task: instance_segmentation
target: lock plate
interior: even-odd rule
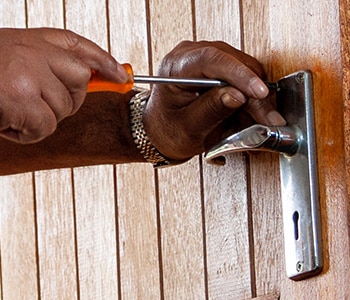
[[[313,102],[312,75],[311,71],[300,71],[282,78],[278,82],[278,88],[276,96],[277,109],[286,120],[289,126],[298,127],[301,132],[299,147],[297,153],[291,156],[281,153],[280,160],[281,194],[282,200],[285,252],[286,269],[288,277],[294,280],[299,280],[316,275],[322,270],[323,262],[322,254],[321,231],[317,166]]]

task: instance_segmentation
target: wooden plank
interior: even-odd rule
[[[114,199],[113,182],[113,167],[109,168],[101,167],[74,169],[75,177],[74,186],[76,205],[75,204],[76,220],[77,256],[78,266],[79,296],[84,299],[118,299],[117,273],[116,232]]]
[[[169,299],[177,298],[182,299],[203,299],[205,295],[205,283],[202,227],[200,179],[200,170],[197,157],[185,165],[161,170],[158,172],[159,186],[159,197],[161,248],[162,257],[164,298]],[[192,1],[187,0],[173,1],[166,1],[154,0],[150,2],[151,34],[150,43],[152,47],[153,61],[153,70],[157,69],[162,58],[180,41],[186,39],[193,39],[192,30]]]
[[[89,298],[114,299],[118,298],[117,271],[116,246],[116,233],[114,179],[114,173],[113,166],[98,166],[92,167],[74,169],[74,189],[76,220],[77,252],[78,266],[79,292],[79,296],[83,299]],[[99,0],[86,2],[68,1],[65,2],[66,15],[66,27],[91,39],[106,50],[108,49],[108,34],[106,16],[106,1]]]
[[[297,70],[308,68],[314,72],[314,87],[316,126],[321,202],[325,264],[324,272],[319,276],[306,281],[296,283],[290,280],[282,280],[281,285],[281,299],[315,298],[320,299],[345,299],[350,293],[349,286],[350,270],[344,267],[350,264],[350,252],[348,217],[349,204],[346,186],[344,134],[342,84],[342,73],[339,20],[339,3],[332,1],[284,1],[270,0],[270,17],[278,26],[271,28],[271,46],[274,55],[272,62],[274,76],[278,77]]]
[[[157,211],[155,191],[155,181],[153,167],[149,164],[116,165],[119,231],[120,263],[120,294],[123,299],[161,299],[160,281],[158,237],[157,224]],[[111,52],[120,62],[130,62],[136,74],[148,74],[149,70],[147,19],[145,0],[125,1],[122,5],[115,1],[109,2],[109,18],[111,45]]]
[[[33,190],[32,185],[32,174],[28,173],[19,175],[4,177],[0,177],[0,216],[1,224],[0,229],[1,251],[1,296],[5,299],[38,299],[38,270],[36,262],[36,237]],[[3,0],[0,4],[0,27],[13,27],[26,28],[25,6],[23,1]]]
[[[68,299],[77,299],[77,282],[74,227],[74,217],[71,180],[70,172],[66,170],[54,170],[56,171],[37,172],[35,179],[35,186],[37,203],[38,235],[38,253],[40,272],[40,294],[42,299],[50,299],[54,295],[59,298]]]
[[[0,2],[0,26],[2,27],[21,28],[25,28],[26,26],[26,14],[24,2],[20,0],[5,0]]]
[[[59,298],[72,299],[77,298],[77,281],[75,253],[73,193],[71,183],[71,170],[65,169],[52,171],[36,172],[35,179],[36,210],[37,214],[38,242],[38,260],[40,271],[40,295],[42,299],[49,299],[54,295]],[[63,2],[48,3],[48,1],[27,1],[27,7],[28,27],[49,27],[64,28],[64,21]]]
[[[251,194],[252,200],[252,222],[254,261],[254,273],[255,280],[253,288],[253,296],[266,294],[279,290],[281,280],[285,277],[283,243],[283,228],[281,210],[281,204],[279,172],[279,162],[278,155],[267,153],[250,153]],[[243,22],[244,50],[248,53],[255,57],[262,63],[269,79],[272,75],[271,66],[270,15],[270,7],[268,1],[242,1]],[[271,24],[277,24],[273,20]]]
[[[243,154],[228,155],[225,167],[213,166],[204,163],[203,167],[204,173],[204,189],[206,230],[209,297],[215,299],[239,299],[251,297],[251,282],[249,232],[247,176],[246,158]],[[203,1],[196,2],[196,31],[198,40],[223,40],[237,48],[241,48],[240,9],[240,1]]]
[[[118,166],[118,178],[117,182],[118,190],[118,209],[119,231],[120,263],[120,269],[121,291],[122,298],[129,299],[156,299],[160,298],[160,277],[158,247],[157,214],[156,200],[154,196],[155,185],[149,182],[149,174],[153,172],[147,168],[132,164]]]
[[[30,174],[3,177],[0,179],[0,188],[1,192],[0,197],[1,227],[0,225],[1,250],[2,291],[4,299],[37,299],[38,295],[38,271],[36,257],[36,235],[34,205],[32,182],[32,175]]]
[[[344,131],[345,135],[345,153],[346,157],[347,179],[348,195],[350,199],[350,92],[349,94],[350,86],[350,8],[350,0],[340,0],[340,17],[341,33],[342,53],[343,75],[343,88],[344,110],[344,119],[345,127]]]

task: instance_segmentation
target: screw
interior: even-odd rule
[[[296,81],[300,84],[304,82],[304,73],[301,72],[297,74],[296,77]]]
[[[302,272],[304,268],[304,263],[302,261],[298,261],[296,265],[296,271],[298,272]]]

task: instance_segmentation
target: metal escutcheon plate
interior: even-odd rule
[[[294,280],[299,280],[316,275],[322,270],[323,262],[322,254],[321,231],[317,166],[313,104],[312,75],[311,71],[302,71],[288,75],[277,82],[279,87],[276,98],[278,111],[283,115],[289,126],[297,126],[302,132],[299,151],[294,155],[280,154],[280,170],[285,250],[286,269],[288,277]]]

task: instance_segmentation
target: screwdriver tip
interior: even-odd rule
[[[274,90],[278,91],[280,89],[279,86],[278,82],[264,82],[267,87],[271,90]]]

